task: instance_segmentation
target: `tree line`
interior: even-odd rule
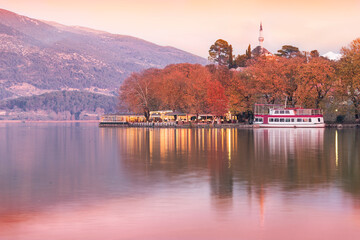
[[[100,109],[106,112],[112,112],[116,111],[116,97],[112,96],[108,96],[86,92],[74,91],[53,91],[55,92],[45,93],[40,95],[24,97],[19,97],[19,98],[0,101],[0,109],[11,110],[18,109],[25,112],[28,111],[34,111],[39,110],[52,111],[56,113],[67,111],[72,115],[78,116],[82,111],[90,111],[94,112]]]
[[[143,113],[148,119],[150,110],[171,109],[193,114],[211,113],[217,116],[221,116],[230,111],[234,115],[253,110],[254,103],[266,103],[270,104],[287,102],[288,105],[299,105],[310,108],[322,108],[327,109],[329,105],[341,109],[351,109],[355,119],[359,122],[360,104],[360,37],[345,47],[341,48],[342,58],[338,61],[332,61],[319,56],[316,50],[306,53],[301,52],[295,47],[286,45],[274,56],[251,56],[251,50],[249,46],[244,67],[239,70],[234,70],[224,54],[218,54],[222,51],[210,46],[209,55],[218,63],[205,66],[194,64],[178,64],[170,65],[162,69],[148,69],[138,73],[134,73],[124,81],[119,90],[119,98],[121,105],[125,105],[129,111]],[[229,47],[226,51],[230,54]],[[222,46],[226,45],[224,40]]]

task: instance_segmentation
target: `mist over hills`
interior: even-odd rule
[[[172,47],[164,47],[133,37],[113,34],[80,27],[71,27],[51,22],[42,21],[15,14],[6,10],[0,9],[0,99],[36,95],[57,90],[71,90],[75,89],[109,95],[114,95],[123,80],[133,72],[153,67],[162,68],[169,64],[186,62],[205,64],[205,59]]]

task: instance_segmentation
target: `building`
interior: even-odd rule
[[[130,122],[146,122],[146,118],[142,114],[126,113],[120,113],[116,114],[109,114],[101,116],[100,120],[100,124],[103,125],[126,124]]]
[[[256,57],[261,56],[273,56],[272,52],[271,54],[267,49],[266,50],[263,46],[264,39],[263,34],[263,30],[262,21],[260,24],[259,36],[258,41],[259,39],[259,45],[256,47],[251,51],[252,55],[252,56]]]

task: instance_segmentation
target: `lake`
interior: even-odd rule
[[[167,240],[178,239],[287,239],[328,239],[360,239],[360,129],[157,129],[135,128],[99,128],[95,123],[0,123],[0,240],[36,240],[161,239]]]

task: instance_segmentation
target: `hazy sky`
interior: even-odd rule
[[[208,49],[217,39],[222,38],[234,46],[234,54],[243,54],[249,43],[253,47],[258,45],[258,39],[259,22],[263,22],[265,42],[263,46],[272,52],[276,52],[282,45],[289,44],[296,46],[303,50],[310,51],[316,49],[322,54],[329,51],[338,52],[342,46],[348,45],[354,39],[360,37],[360,0],[219,0],[81,0],[0,0],[0,7],[29,17],[58,22],[63,24],[83,26],[118,34],[129,35],[147,40],[160,45],[173,46],[204,57],[208,57]]]

